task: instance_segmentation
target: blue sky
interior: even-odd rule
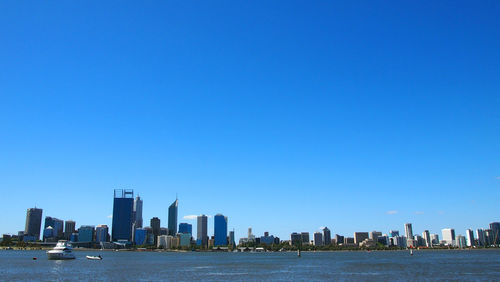
[[[144,222],[157,215],[166,227],[168,206],[178,193],[180,222],[183,216],[221,213],[229,217],[229,229],[236,229],[236,237],[243,237],[250,225],[258,236],[266,231],[286,239],[293,231],[315,231],[326,225],[335,233],[348,235],[355,231],[404,231],[403,223],[412,222],[416,233],[428,229],[433,233],[450,226],[463,235],[465,228],[486,227],[489,222],[500,220],[498,201],[500,194],[500,80],[499,1],[304,1],[75,1],[1,1],[0,8],[0,191],[2,195],[0,233],[13,233],[24,229],[26,209],[35,205],[44,209],[44,215],[76,220],[77,225],[111,224],[113,188],[134,189],[144,200]]]

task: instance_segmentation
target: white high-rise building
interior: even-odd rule
[[[426,247],[432,247],[432,243],[429,231],[428,230],[424,230],[424,233],[423,231],[422,236],[425,242]]]
[[[456,240],[455,235],[455,230],[451,228],[444,228],[446,229],[442,229],[442,234],[443,240],[447,246],[448,245],[454,246],[456,242],[454,241]]]
[[[473,230],[471,229],[467,229],[466,232],[466,237],[465,235],[467,242],[467,246],[471,247],[475,245],[474,240]]]
[[[142,228],[143,226],[143,219],[142,215],[143,207],[143,202],[140,196],[136,196],[135,201],[134,199],[133,212],[134,217],[133,219],[134,227],[137,228]]]
[[[409,238],[413,238],[413,234],[412,225],[411,223],[406,223],[405,226],[405,237],[409,239]]]

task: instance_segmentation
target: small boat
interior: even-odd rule
[[[410,248],[410,255],[413,255],[413,249]]]
[[[70,243],[65,240],[59,240],[55,247],[51,250],[46,252],[49,260],[62,260],[75,259],[75,257],[73,253],[72,252],[72,247]]]
[[[102,260],[102,259],[101,255],[97,255],[99,256],[86,256],[87,259],[92,260]]]

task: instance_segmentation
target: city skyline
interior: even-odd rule
[[[156,216],[168,227],[168,208],[177,193],[181,202],[177,210],[179,222],[191,223],[196,230],[196,216],[225,214],[236,238],[244,237],[250,225],[257,235],[267,231],[284,239],[293,231],[319,232],[326,225],[333,235],[364,231],[397,229],[404,235],[403,224],[412,222],[414,234],[439,233],[441,229],[474,230],[500,220],[497,201],[500,196],[499,106],[500,42],[499,4],[495,1],[411,2],[385,2],[327,1],[310,3],[298,1],[206,2],[182,2],[113,3],[69,2],[59,3],[2,1],[0,23],[2,65],[0,79],[0,190],[7,200],[0,207],[0,234],[24,230],[26,208],[42,206],[45,215],[82,224],[103,224],[112,229],[113,208],[107,196],[111,189],[135,189],[143,200],[143,225]],[[208,233],[213,235],[213,218],[208,218]]]

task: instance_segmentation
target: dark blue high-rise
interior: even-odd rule
[[[214,246],[224,246],[228,245],[227,236],[227,232],[228,226],[227,221],[227,217],[221,214],[217,214],[214,218]]]
[[[179,228],[178,232],[181,233],[188,234],[192,234],[192,225],[187,223],[181,223],[179,224]]]
[[[114,192],[113,215],[112,222],[112,241],[124,240],[130,242],[132,238],[133,208],[134,201],[133,190],[129,190],[115,189]]]

